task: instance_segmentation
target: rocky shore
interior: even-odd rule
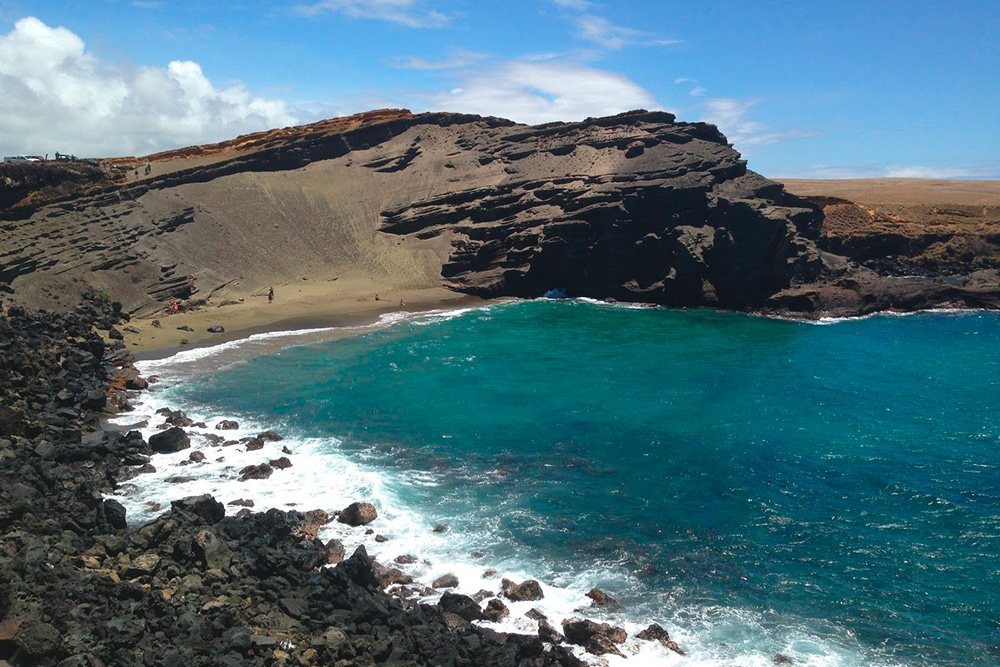
[[[9,665],[583,665],[570,646],[593,655],[626,655],[625,630],[584,618],[548,619],[537,613],[538,635],[501,634],[472,622],[501,620],[510,612],[504,601],[538,600],[543,594],[537,581],[503,581],[496,592],[484,591],[475,598],[448,592],[454,582],[436,581],[433,588],[444,592],[434,605],[418,601],[424,591],[403,572],[405,558],[389,567],[375,562],[361,546],[349,556],[338,540],[321,541],[316,534],[333,519],[362,530],[376,518],[375,508],[362,500],[332,515],[322,510],[252,512],[248,500],[228,509],[209,494],[175,501],[169,510],[143,527],[129,527],[124,506],[106,496],[148,466],[155,452],[186,448],[183,413],[166,414],[167,427],[146,442],[140,433],[102,429],[101,416],[129,408],[129,396],[147,386],[115,333],[124,318],[118,305],[93,296],[67,314],[10,308],[0,318],[0,664]],[[654,624],[635,638],[681,652],[664,629]],[[590,595],[594,608],[612,607],[616,601],[595,589]],[[283,466],[280,460],[242,473],[251,477]],[[94,328],[110,333],[110,345]],[[261,441],[279,436],[262,432]]]

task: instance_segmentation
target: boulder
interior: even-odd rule
[[[102,506],[104,517],[108,524],[116,530],[122,530],[127,527],[126,516],[126,508],[120,503],[113,499],[105,499]]]
[[[161,453],[168,453],[180,451],[190,447],[190,440],[187,434],[182,428],[176,426],[150,436],[149,441],[149,446],[154,452]]]
[[[215,425],[215,430],[234,430],[239,428],[238,422],[231,420],[222,420]]]
[[[334,564],[342,562],[345,557],[345,548],[342,542],[337,539],[331,539],[324,545],[327,563],[330,564]]]
[[[502,582],[502,591],[504,596],[513,601],[536,601],[544,598],[544,594],[538,581],[534,580],[527,580],[519,584],[505,578]]]
[[[103,410],[107,404],[107,397],[105,393],[98,389],[86,391],[84,394],[81,401],[81,408],[88,410],[92,410],[96,411]]]
[[[603,608],[611,610],[617,610],[621,608],[621,606],[616,599],[608,595],[596,587],[590,590],[586,595],[592,600],[591,607]]]
[[[203,495],[189,497],[171,502],[171,512],[197,524],[213,525],[225,517],[225,507],[208,493]]]
[[[189,456],[189,460],[195,463],[200,463],[204,461],[206,457],[204,453],[200,451],[193,451]]]
[[[586,619],[573,618],[562,621],[563,632],[567,640],[571,643],[586,647],[594,636],[604,636],[614,643],[623,643],[627,638],[627,633],[621,628],[604,623],[599,623]]]
[[[245,445],[246,447],[246,451],[256,451],[262,449],[264,446],[264,441],[258,437],[254,437],[247,440]]]
[[[371,503],[363,502],[355,502],[340,512],[337,518],[338,522],[357,527],[368,524],[375,520],[378,516],[377,510]]]
[[[445,592],[442,596],[438,603],[439,608],[444,612],[449,613],[453,613],[470,622],[484,619],[485,615],[477,602],[468,596],[449,592]]]
[[[283,436],[271,430],[267,430],[258,434],[256,437],[266,442],[275,442],[283,440]]]
[[[456,588],[459,584],[458,578],[452,574],[446,574],[435,580],[432,584],[432,588],[436,589],[451,588]]]
[[[269,461],[269,465],[278,470],[283,470],[292,467],[291,461],[287,457],[283,456],[277,459]]]
[[[538,635],[541,640],[552,644],[561,644],[565,638],[545,619],[539,621]]]
[[[668,632],[657,623],[652,623],[645,629],[635,635],[636,638],[645,641],[657,641],[667,648],[681,655],[685,655],[685,653],[675,642],[671,640]]]
[[[148,388],[148,381],[140,376],[136,376],[127,380],[125,384],[125,388],[131,390],[144,390]]]
[[[484,614],[484,618],[493,622],[498,622],[510,616],[509,610],[503,602],[496,598],[492,598],[487,604]]]
[[[585,649],[588,653],[599,656],[609,654],[625,658],[625,656],[617,647],[610,637],[598,634],[591,637],[586,644]]]
[[[240,481],[256,480],[269,478],[273,472],[273,468],[268,463],[264,463],[257,465],[253,465],[247,466],[240,470]]]

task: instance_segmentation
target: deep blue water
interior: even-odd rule
[[[184,400],[280,423],[302,435],[341,437],[347,452],[387,472],[428,471],[440,485],[407,489],[403,500],[497,562],[527,561],[553,581],[570,581],[581,571],[607,573],[601,582],[636,615],[666,617],[678,627],[700,625],[739,609],[764,637],[794,626],[824,644],[847,646],[857,664],[1000,665],[1000,315],[981,313],[880,317],[822,326],[711,312],[621,308],[569,301],[534,301],[478,309],[445,321],[412,321],[352,339],[283,350],[184,385]],[[703,641],[721,642],[716,655],[740,658],[707,630]]]

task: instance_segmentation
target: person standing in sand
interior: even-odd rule
[[[272,303],[274,299],[274,291],[273,286],[269,288],[268,299],[269,303]]]

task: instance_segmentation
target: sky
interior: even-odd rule
[[[715,122],[755,170],[768,176],[819,178],[880,177],[1000,178],[1000,3],[996,0],[799,0],[687,0],[301,0],[0,0],[0,153],[7,155],[63,152],[86,156],[137,155],[378,108],[466,112],[500,116],[527,123],[576,120],[639,108],[669,110],[681,120]]]

